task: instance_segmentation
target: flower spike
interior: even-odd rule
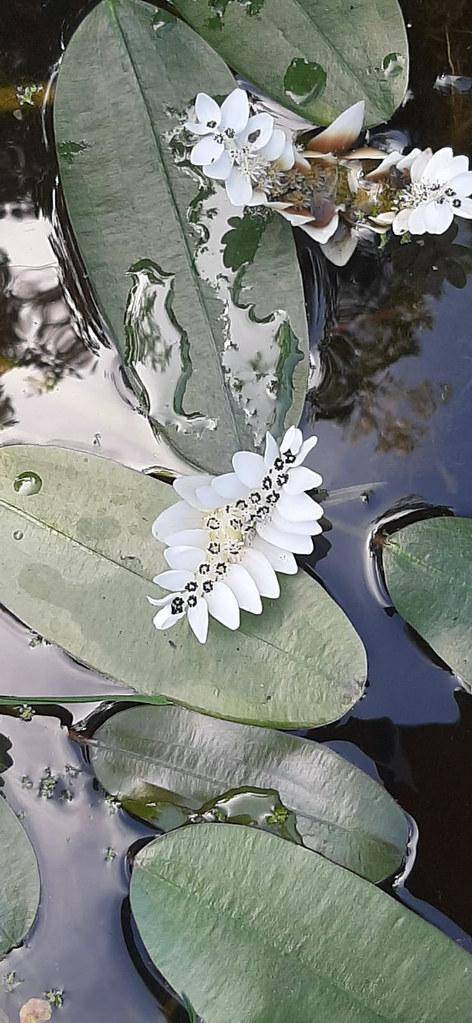
[[[150,603],[159,608],[153,620],[157,630],[167,629],[185,617],[199,642],[206,643],[210,615],[233,631],[240,626],[240,610],[259,615],[263,610],[261,597],[277,598],[281,592],[276,573],[295,575],[298,569],[294,553],[310,554],[313,549],[312,537],[322,532],[319,521],[324,513],[322,507],[308,496],[307,491],[320,487],[323,477],[302,465],[317,441],[315,436],[304,441],[300,429],[290,427],[279,446],[271,434],[267,434],[264,456],[241,450],[233,456],[233,472],[214,477],[204,475],[178,478],[173,486],[181,500],[160,514],[153,525],[153,535],[166,545],[164,556],[169,568],[155,577],[154,582],[167,592],[162,598],[148,597]]]

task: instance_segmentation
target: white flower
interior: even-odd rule
[[[178,478],[173,485],[181,500],[161,513],[153,525],[153,536],[168,545],[163,555],[170,569],[155,577],[154,582],[169,592],[162,599],[148,598],[159,609],[154,618],[154,626],[160,630],[169,628],[186,615],[196,638],[203,644],[207,641],[209,614],[230,629],[238,629],[241,609],[258,615],[263,611],[261,597],[278,598],[280,589],[276,573],[295,574],[298,567],[293,553],[308,554],[313,550],[312,536],[322,532],[319,521],[323,513],[321,506],[310,498],[306,491],[320,486],[322,479],[319,474],[303,466],[303,462],[316,443],[316,436],[303,441],[300,429],[290,427],[279,446],[271,435],[267,434],[264,456],[239,450],[233,457],[234,472],[215,477],[203,475]]]
[[[188,131],[201,138],[193,147],[190,156],[191,163],[202,168],[208,177],[224,182],[229,199],[233,205],[243,206],[251,202],[253,195],[253,184],[261,182],[268,167],[274,162],[281,161],[281,167],[291,167],[295,159],[293,146],[282,130],[274,127],[274,119],[270,114],[262,113],[251,115],[248,96],[244,90],[236,88],[224,101],[221,107],[206,93],[198,93],[195,104],[196,121],[189,121],[184,125]]]
[[[406,156],[399,153],[390,153],[378,168],[368,176],[372,180],[396,174],[398,190],[391,203],[391,208],[378,218],[386,224],[391,223],[393,232],[398,235],[408,232],[413,235],[442,234],[449,228],[455,215],[472,220],[472,174],[469,170],[469,162],[467,156],[454,156],[451,147],[445,147],[433,154],[431,148],[421,151],[416,149]]]

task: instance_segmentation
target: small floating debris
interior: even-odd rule
[[[50,1003],[46,999],[30,998],[21,1008],[19,1014],[20,1023],[43,1023],[50,1020],[52,1015],[52,1008]]]

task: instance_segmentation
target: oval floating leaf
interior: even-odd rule
[[[0,865],[0,955],[4,955],[21,943],[33,924],[39,903],[40,889],[39,873],[35,854],[27,836],[19,820],[2,795],[0,795],[0,846],[1,850]]]
[[[100,457],[56,448],[24,445],[0,448],[0,601],[38,633],[68,651],[79,660],[150,698],[160,695],[214,715],[248,722],[290,727],[320,724],[340,717],[361,697],[367,672],[364,648],[346,616],[316,581],[304,573],[282,578],[282,594],[279,600],[267,600],[262,617],[243,613],[241,629],[233,633],[212,620],[209,641],[200,647],[183,620],[169,634],[155,631],[146,595],[163,593],[152,584],[154,575],[165,567],[161,546],[151,536],[151,525],[156,516],[176,499],[171,487]],[[29,495],[15,489],[15,479],[23,472],[34,472],[43,480],[39,492]]]
[[[465,689],[472,693],[472,518],[439,517],[423,520],[407,526],[389,537],[384,547],[383,556],[386,580],[393,603],[400,614],[450,667],[457,675]]]
[[[178,992],[184,990],[206,1023],[284,1023],[296,1013],[297,1023],[411,1023],[462,1023],[469,1017],[472,992],[470,957],[445,936],[366,881],[313,853],[262,831],[216,824],[197,824],[177,830],[155,840],[137,855],[131,881],[131,904],[140,935],[153,962]]]
[[[326,124],[352,103],[365,99],[367,124],[375,124],[388,120],[402,100],[408,83],[408,41],[400,7],[396,0],[365,0],[346,6],[345,0],[328,0],[322,4],[317,0],[174,0],[176,8],[228,63],[263,92],[315,124]]]
[[[254,236],[254,214],[231,207],[224,189],[193,169],[181,138],[185,118],[199,90],[225,96],[236,84],[221,58],[185,24],[139,0],[108,0],[99,4],[82,23],[66,50],[58,80],[54,108],[54,122],[62,186],[73,231],[100,310],[110,327],[142,410],[185,459],[215,473],[227,471],[234,450],[258,447],[267,428],[278,435],[300,418],[307,385],[308,341],[302,284],[291,227],[277,215],[256,219],[259,229],[254,247],[244,243],[244,235]],[[245,257],[236,270],[225,257],[225,237],[233,220],[241,220],[239,246]]]
[[[193,812],[228,790],[246,787],[276,790],[287,810],[295,813],[297,830],[305,846],[376,882],[394,873],[400,866],[405,855],[409,830],[406,816],[383,788],[364,773],[322,745],[277,731],[251,727],[205,717],[183,708],[168,705],[160,707],[137,707],[112,715],[94,734],[90,754],[95,773],[105,790],[120,798],[126,809],[128,801],[132,802],[132,812],[140,816],[140,802],[145,818],[149,820],[148,796],[184,806]],[[162,827],[157,813],[154,823]]]

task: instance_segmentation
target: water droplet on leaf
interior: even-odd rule
[[[32,471],[28,471],[19,474],[14,481],[13,486],[14,490],[23,496],[30,496],[39,493],[42,487],[43,482],[40,476],[36,473]]]

